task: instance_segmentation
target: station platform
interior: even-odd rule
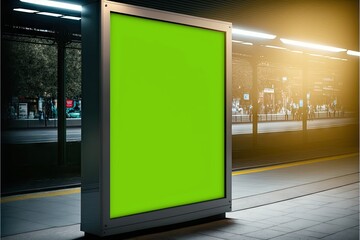
[[[167,228],[162,230],[148,231],[143,235],[116,236],[109,239],[192,239],[196,240],[207,239],[211,240],[222,239],[240,239],[249,240],[266,239],[283,240],[300,239],[355,240],[359,239],[359,154],[353,153],[335,156],[238,171],[233,172],[232,183],[232,194],[233,202],[232,212],[226,214],[225,219],[189,226],[176,226],[171,229]],[[10,240],[87,239],[84,233],[80,229],[80,187],[55,191],[26,194],[1,198],[1,239]]]

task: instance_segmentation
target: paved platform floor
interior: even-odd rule
[[[140,236],[133,239],[245,239],[273,239],[277,240],[296,239],[332,239],[346,240],[359,239],[359,163],[357,154],[319,160],[298,165],[295,164],[277,168],[266,168],[255,171],[250,170],[233,174],[233,212],[227,213],[226,219],[208,223]],[[84,233],[80,231],[80,197],[79,190],[73,189],[74,193],[46,195],[23,199],[3,199],[1,217],[2,239],[10,240],[75,239],[84,239]]]

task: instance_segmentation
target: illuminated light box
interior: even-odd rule
[[[84,104],[88,99],[88,108],[84,106],[82,124],[82,214],[81,227],[86,233],[104,236],[221,215],[231,210],[231,30],[231,24],[227,23],[105,1],[83,6],[82,26],[83,32],[83,96]],[[95,37],[100,35],[100,41]]]

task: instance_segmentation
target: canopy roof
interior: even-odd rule
[[[334,0],[277,0],[273,1],[265,0],[244,0],[240,1],[226,0],[221,1],[215,0],[154,0],[150,1],[136,0],[123,0],[119,2],[196,16],[232,22],[235,27],[274,34],[281,37],[311,42],[359,51],[359,2],[355,0],[346,0],[342,1]],[[53,37],[55,32],[64,31],[73,39],[79,40],[81,36],[81,21],[14,11],[17,8],[32,9],[41,12],[59,13],[66,16],[81,17],[81,12],[48,7],[22,2],[18,0],[3,0],[1,2],[2,33],[29,34],[34,36]],[[61,0],[64,2],[81,5],[91,1],[81,0]]]

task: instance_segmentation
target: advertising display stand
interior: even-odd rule
[[[125,233],[222,215],[231,209],[231,23],[200,18],[106,1],[95,1],[82,7],[82,72],[83,76],[82,143],[81,230],[88,234],[103,236]]]

